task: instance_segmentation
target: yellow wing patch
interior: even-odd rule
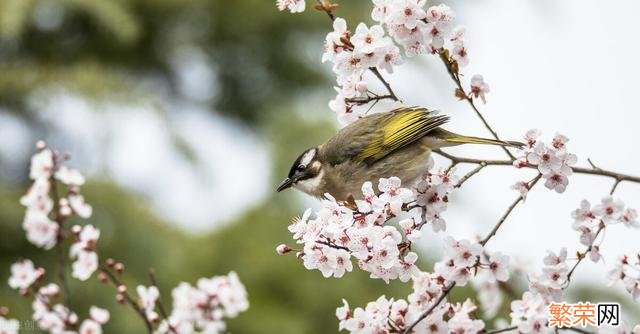
[[[424,108],[412,107],[414,108],[402,108],[391,111],[389,117],[384,118],[381,122],[381,135],[364,148],[357,158],[362,161],[369,163],[380,159],[392,152],[416,141],[422,138],[430,131],[440,126],[448,121],[448,117],[443,115],[436,115]]]

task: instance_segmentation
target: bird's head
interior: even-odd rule
[[[321,184],[323,175],[322,164],[318,156],[318,148],[311,148],[304,151],[294,162],[289,172],[288,177],[281,182],[277,188],[278,193],[279,192],[288,188],[293,187],[307,193],[311,194],[316,193],[316,191]]]

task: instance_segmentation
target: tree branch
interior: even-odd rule
[[[460,98],[466,100],[471,107],[487,129],[492,135],[496,140],[501,140],[500,139],[496,131],[492,128],[476,106],[473,100],[462,86],[458,73],[453,67],[453,62],[449,58],[447,49],[442,49],[439,53],[441,59],[454,83],[457,85],[457,89],[461,91]],[[504,151],[511,159],[515,159],[512,153],[505,147],[501,146]]]
[[[613,178],[615,181],[614,187],[610,193],[612,194],[617,187],[617,184],[626,181],[636,183],[640,183],[640,177],[632,175],[625,174],[592,166],[591,168],[579,167],[572,167],[573,172],[577,174],[582,174],[603,176]],[[448,159],[457,164],[459,163],[482,164],[496,166],[512,166],[515,159],[511,160],[499,160],[481,159],[462,157],[450,154],[439,149],[433,151],[443,157]],[[530,164],[522,168],[538,169],[536,165]]]
[[[524,196],[520,196],[508,207],[507,211],[503,215],[498,222],[491,231],[480,243],[484,247],[492,237],[496,234],[498,230],[517,205],[524,200]],[[535,184],[539,181],[542,176],[540,173],[529,182],[529,189],[532,189]]]
[[[140,317],[144,322],[146,326],[148,333],[153,333],[153,326],[151,322],[147,318],[145,313],[126,290],[123,292],[117,291],[121,294],[125,297],[125,302],[130,305],[130,306]],[[104,266],[100,266],[100,271],[106,275],[109,280],[113,283],[117,290],[119,286],[125,286],[124,283],[119,280],[108,268]]]
[[[178,334],[176,329],[174,327],[170,322],[168,317],[168,313],[166,311],[162,302],[161,301],[160,297],[159,295],[156,301],[156,304],[159,310],[162,317],[166,322],[171,333]],[[152,267],[149,270],[149,278],[152,286],[158,287],[155,275],[155,271]]]
[[[453,282],[446,286],[443,290],[441,294],[429,308],[424,312],[420,316],[403,331],[403,334],[409,334],[418,323],[425,319],[428,315],[432,313],[435,308],[443,301],[450,292],[457,284]]]

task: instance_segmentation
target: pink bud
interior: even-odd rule
[[[276,247],[276,252],[280,255],[286,254],[292,250],[290,247],[285,244],[281,244]]]
[[[113,258],[107,258],[106,263],[107,266],[109,267],[113,267],[115,262]]]
[[[356,85],[355,87],[358,92],[363,94],[367,92],[367,83],[364,81],[359,81]]]
[[[1,317],[5,317],[9,314],[9,310],[8,308],[3,306],[4,307],[0,307],[0,315]]]
[[[100,272],[98,275],[98,279],[103,283],[107,283],[108,281],[108,277],[104,272]]]
[[[127,291],[127,287],[126,286],[121,284],[117,287],[117,291],[122,294],[126,292]]]
[[[124,270],[124,265],[122,263],[118,262],[119,263],[115,263],[114,268],[118,273],[122,273]]]
[[[61,215],[66,217],[71,215],[72,213],[72,211],[70,207],[68,206],[61,206],[60,209],[60,213]]]
[[[121,304],[124,304],[125,303],[125,299],[124,295],[120,294],[117,294],[116,297],[117,302]]]
[[[71,229],[72,233],[77,234],[78,234],[82,231],[82,227],[79,225],[73,225]]]

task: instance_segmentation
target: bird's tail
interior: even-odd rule
[[[526,144],[516,141],[506,141],[490,139],[477,137],[458,135],[445,138],[441,138],[446,142],[454,144],[483,144],[492,145],[505,146],[517,148],[522,148]]]

